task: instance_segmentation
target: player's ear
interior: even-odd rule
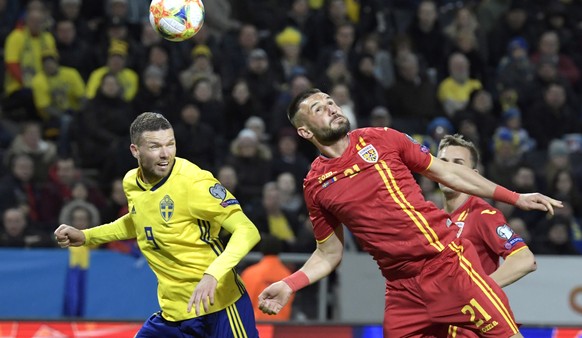
[[[130,149],[131,153],[134,158],[138,159],[138,150],[137,145],[133,144],[130,144]]]
[[[313,135],[313,134],[306,126],[302,126],[297,128],[297,133],[303,138],[309,140]]]

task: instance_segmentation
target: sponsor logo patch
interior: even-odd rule
[[[214,186],[210,187],[209,190],[210,194],[215,198],[220,200],[221,201],[220,206],[225,207],[232,205],[239,204],[238,200],[234,199],[226,199],[227,195],[227,191],[225,187],[218,183],[215,183]]]
[[[506,224],[504,224],[502,225],[497,227],[496,232],[499,237],[503,239],[509,240],[513,235],[514,233],[512,229]]]

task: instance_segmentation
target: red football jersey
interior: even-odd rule
[[[468,239],[473,243],[485,271],[489,275],[495,271],[499,266],[499,257],[505,258],[512,253],[526,246],[524,240],[510,228],[502,212],[492,206],[484,200],[478,197],[470,196],[465,202],[451,214],[451,218],[458,228],[458,236],[464,238]]]
[[[311,169],[304,182],[304,193],[316,239],[321,242],[327,239],[332,233],[334,228],[343,224],[350,230],[364,250],[370,253],[377,262],[384,276],[389,280],[417,275],[427,258],[434,256],[443,250],[447,244],[455,238],[456,233],[446,226],[448,215],[430,202],[425,201],[421,190],[414,178],[412,172],[421,172],[427,169],[432,162],[432,156],[428,149],[405,134],[389,128],[361,128],[349,133],[350,144],[341,157],[331,159],[321,156],[314,160]]]

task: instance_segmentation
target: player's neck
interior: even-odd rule
[[[322,155],[328,158],[337,158],[343,155],[343,154],[348,147],[350,142],[349,141],[349,137],[347,134],[346,136],[337,141],[332,144],[328,145],[318,144],[317,147]]]
[[[451,213],[458,209],[459,207],[467,201],[470,196],[470,195],[463,193],[457,193],[453,194],[445,194],[444,204],[444,208],[447,213]]]

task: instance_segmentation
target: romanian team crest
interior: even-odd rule
[[[226,199],[227,195],[227,191],[225,187],[218,183],[217,182],[214,186],[210,187],[209,191],[211,195],[215,198],[220,200],[221,201],[220,205],[223,207],[227,207],[227,206],[235,204],[239,204],[238,200],[234,199]]]
[[[163,199],[161,200],[159,205],[160,207],[160,213],[164,221],[168,222],[171,218],[173,216],[174,210],[174,201],[168,196],[170,195],[165,195]]]
[[[365,161],[369,163],[376,163],[378,160],[378,153],[374,146],[370,144],[358,151],[359,156]]]

